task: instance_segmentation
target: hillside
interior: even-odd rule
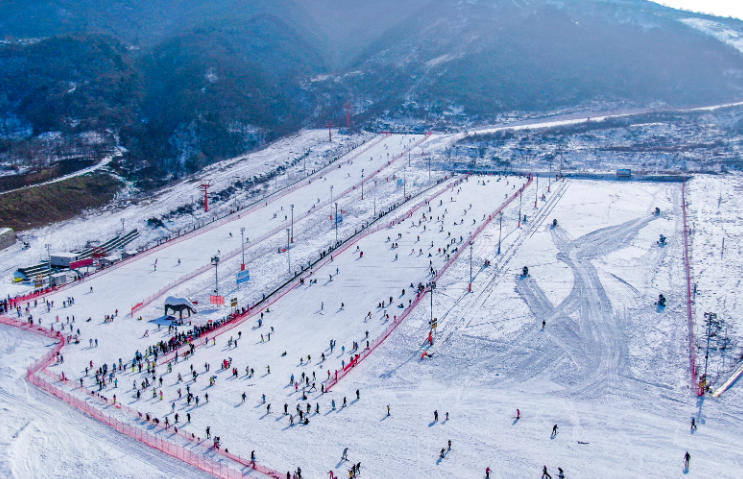
[[[149,190],[212,163],[248,151],[307,126],[344,125],[346,103],[350,103],[354,126],[375,129],[459,129],[529,115],[584,109],[603,111],[652,106],[667,108],[733,101],[743,97],[743,55],[727,37],[743,30],[741,22],[678,12],[643,0],[610,1],[417,0],[399,6],[389,1],[325,0],[261,2],[245,0],[196,1],[192,2],[117,0],[102,9],[93,1],[37,0],[0,4],[0,36],[8,39],[0,45],[0,86],[0,162],[9,168],[37,161],[44,142],[53,137],[61,150],[92,136],[104,147],[119,143],[128,151],[115,165],[120,174]],[[715,32],[717,21],[729,31],[724,38]],[[46,155],[47,164],[61,160],[60,155]]]

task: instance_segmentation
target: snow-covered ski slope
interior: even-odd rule
[[[414,296],[413,289],[430,278],[430,268],[439,269],[453,253],[499,203],[476,201],[483,196],[497,198],[512,194],[514,184],[492,179],[487,185],[477,185],[477,180],[470,180],[452,190],[450,183],[441,184],[437,203],[418,209],[412,217],[391,229],[385,229],[360,239],[354,245],[308,277],[304,285],[294,290],[264,313],[264,325],[259,329],[254,320],[218,338],[217,344],[199,348],[193,361],[182,362],[168,374],[164,383],[165,400],[152,399],[148,390],[147,399],[136,401],[131,383],[142,381],[142,374],[119,374],[120,400],[128,396],[126,404],[159,417],[171,411],[171,402],[178,398],[177,389],[182,389],[183,399],[177,401],[176,412],[192,412],[193,418],[191,427],[197,434],[210,425],[214,434],[219,434],[227,447],[244,448],[243,457],[257,449],[271,466],[305,466],[301,450],[293,456],[265,441],[287,425],[278,423],[279,415],[265,415],[261,395],[266,394],[275,411],[281,404],[274,401],[296,400],[299,392],[285,388],[292,373],[298,378],[303,370],[308,374],[315,370],[317,390],[329,371],[342,368],[342,362],[349,362],[353,340],[365,347],[367,338],[374,339]],[[82,346],[68,346],[64,365],[52,368],[56,372],[63,370],[77,382],[92,359],[95,364],[117,362],[120,356],[127,362],[134,352],[168,336],[164,329],[155,333],[154,324],[129,318],[118,318],[111,324],[99,320],[80,326],[99,341],[99,348],[87,346],[87,334]],[[209,375],[218,372],[218,385],[209,389],[206,377],[192,386],[192,391],[204,401],[206,392],[210,395],[209,403],[195,407],[185,405],[185,384],[176,382],[177,373],[188,378],[192,364],[199,373],[205,373],[204,363],[214,365]],[[94,286],[94,294],[76,296],[76,304],[63,310],[64,314],[86,309],[99,302],[97,279],[86,280],[86,287]],[[252,415],[239,415],[247,422],[238,428],[231,428],[237,419],[223,412],[235,410],[236,401]],[[219,371],[221,361],[230,357],[240,372],[238,379],[230,380],[230,371]],[[319,360],[332,338],[338,342],[338,349],[324,363]],[[242,333],[238,349],[226,347],[227,335],[237,338]],[[315,357],[307,368],[299,368],[300,357]],[[253,378],[246,378],[244,368],[250,366],[257,371]],[[318,475],[324,469],[308,464],[309,470]],[[249,395],[244,406],[241,401],[242,391]],[[320,402],[319,390],[310,395]],[[272,327],[274,331],[269,342],[266,338]],[[142,337],[146,329],[153,332],[147,337]],[[310,285],[308,279],[317,279],[317,283]],[[123,345],[120,337],[129,338]],[[377,307],[384,300],[385,308]],[[263,423],[267,429],[256,428]]]
[[[116,432],[85,414],[67,406],[58,399],[25,382],[26,367],[46,352],[53,341],[38,335],[0,324],[0,406],[3,410],[0,425],[0,476],[8,478],[81,477],[116,477],[161,478],[182,477],[205,478],[212,477]]]
[[[104,241],[122,232],[122,221],[125,231],[138,228],[142,236],[128,248],[154,243],[157,239],[209,223],[216,217],[222,217],[237,205],[246,206],[265,198],[270,201],[272,195],[280,195],[289,187],[315,171],[320,171],[336,157],[344,156],[351,157],[366,151],[383,139],[384,135],[363,134],[351,136],[335,135],[334,142],[328,142],[327,130],[308,130],[272,143],[262,150],[209,166],[199,173],[198,177],[165,188],[151,196],[137,201],[118,200],[99,210],[89,211],[77,218],[24,232],[22,238],[30,244],[30,249],[22,250],[20,242],[0,254],[0,274],[9,274],[19,267],[32,265],[48,258],[46,244],[50,245],[50,253],[84,249],[88,240]],[[208,182],[212,193],[228,188],[237,180],[244,180],[276,170],[281,167],[287,168],[283,173],[270,181],[257,191],[235,193],[227,204],[211,202],[210,212],[206,213],[196,204],[203,196],[202,181]],[[164,228],[147,228],[147,219],[159,217],[177,208],[194,203],[194,215],[185,214],[167,221]],[[15,295],[27,290],[29,286],[3,282],[0,286],[0,293]],[[308,156],[293,168],[288,167],[292,159],[306,154]],[[329,198],[329,189],[321,198]]]
[[[251,213],[183,241],[170,243],[126,266],[91,278],[54,296],[52,312],[32,307],[34,318],[68,328],[66,318],[74,313],[83,343],[63,348],[65,363],[49,367],[49,379],[63,371],[73,381],[55,384],[92,405],[110,410],[76,385],[96,390],[92,371],[85,377],[85,365],[130,361],[134,353],[169,337],[161,303],[168,294],[199,300],[194,325],[223,317],[229,309],[204,304],[214,287],[214,268],[180,283],[128,318],[130,306],[207,263],[220,250],[220,293],[251,305],[290,278],[288,270],[296,271],[335,242],[335,224],[330,220],[329,185],[333,183],[343,220],[337,234],[340,241],[360,232],[304,277],[304,283],[285,289],[274,302],[204,345],[203,336],[197,340],[195,357],[172,364],[172,373],[160,360],[155,377],[164,399],[154,398],[151,385],[137,401],[133,384],[154,376],[126,370],[117,373],[118,387],[100,391],[136,411],[173,422],[179,412],[179,427],[203,439],[207,425],[231,452],[246,457],[255,449],[259,463],[283,473],[301,466],[304,477],[347,476],[350,463],[339,459],[347,446],[350,461],[362,463],[362,477],[483,477],[488,465],[496,478],[538,477],[545,464],[554,478],[561,466],[569,477],[684,477],[682,458],[687,449],[693,458],[688,477],[727,477],[739,467],[740,456],[734,447],[743,432],[737,385],[715,401],[697,399],[690,385],[681,183],[562,180],[532,184],[475,238],[472,250],[473,293],[467,293],[470,271],[467,238],[527,180],[519,177],[460,176],[438,183],[439,172],[429,182],[425,163],[400,160],[387,164],[412,137],[391,136],[350,164],[341,160],[321,177]],[[728,338],[738,338],[734,309],[737,261],[719,261],[721,242],[711,239],[721,230],[727,237],[725,255],[737,255],[737,178],[696,177],[687,183],[694,282],[699,284],[695,304],[695,341],[704,336],[703,311],[727,308]],[[416,297],[412,290],[450,262],[456,251],[463,250],[438,281],[431,314],[429,292],[391,336],[326,394],[320,394],[321,382],[352,360],[354,341],[364,351]],[[720,384],[737,366],[741,353],[730,345],[724,358],[719,346],[710,357]],[[238,290],[233,275],[240,268],[240,226],[246,227],[246,262],[252,278]],[[102,442],[119,438],[112,449],[135,457],[140,446],[100,425]],[[163,456],[151,468],[177,478],[200,474]],[[14,364],[17,384],[25,363],[45,351],[31,345],[24,362],[7,352],[0,358]],[[294,242],[288,255],[276,249],[285,244],[291,203],[295,204]],[[33,389],[62,415],[71,410],[66,404]],[[433,347],[426,342],[431,315],[439,320]],[[379,174],[366,182],[363,202],[360,191],[361,168]],[[119,420],[141,425],[138,416],[114,410]],[[310,404],[309,425],[298,424],[297,405],[305,412]],[[25,420],[17,413],[7,427],[20,431]],[[111,477],[132,477],[126,463]],[[201,403],[185,402],[186,385]],[[402,204],[402,176],[411,199]],[[17,403],[0,398],[8,410],[19,411]],[[109,324],[102,319],[117,308],[120,314]],[[658,294],[666,296],[668,307],[657,308]],[[35,429],[29,440],[39,441],[47,435]],[[700,427],[693,435],[688,428],[692,416]],[[60,307],[68,295],[76,298],[72,307]],[[718,209],[719,185],[728,185]],[[310,377],[302,400],[302,373]],[[30,462],[41,453],[30,450],[23,459]],[[38,337],[13,332],[28,343]],[[64,464],[61,475],[71,475],[74,467]],[[12,469],[11,477],[24,477],[25,470]],[[668,238],[665,247],[656,243],[661,233]],[[81,456],[80,465],[93,459],[94,453]],[[220,368],[224,359],[233,360],[227,371]],[[453,449],[438,457],[450,439]],[[554,423],[560,428],[556,437],[549,437]],[[383,211],[389,213],[362,232]],[[185,413],[191,413],[191,424],[183,425]],[[527,216],[518,228],[518,211]],[[52,475],[32,471],[32,478]],[[295,426],[283,412],[285,403]],[[434,356],[421,360],[424,349]],[[191,366],[200,376],[192,381]],[[60,451],[52,440],[49,451]],[[298,386],[288,384],[292,373]]]

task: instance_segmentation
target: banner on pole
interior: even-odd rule
[[[237,273],[237,284],[240,284],[249,280],[250,280],[249,270],[245,270]]]
[[[93,265],[95,259],[91,258],[90,258],[82,260],[76,261],[70,263],[70,269],[75,269],[87,266]]]
[[[223,305],[225,304],[225,300],[224,296],[211,295],[210,298],[210,303],[212,304],[219,305]]]

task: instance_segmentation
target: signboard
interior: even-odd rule
[[[83,267],[92,265],[94,263],[94,259],[93,258],[89,258],[87,259],[70,262],[69,266],[71,270],[72,269],[75,269]]]
[[[336,215],[336,224],[344,222],[343,221],[343,215]]]
[[[225,304],[225,300],[224,296],[210,295],[210,303],[212,304],[219,305],[223,305]]]
[[[232,298],[231,301],[231,307],[236,308],[238,306],[238,302],[237,298]]]
[[[250,280],[249,270],[245,270],[237,273],[237,280],[236,280],[238,285],[249,280]]]

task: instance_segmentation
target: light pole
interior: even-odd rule
[[[520,190],[516,192],[519,196],[519,208],[518,219],[518,223],[517,227],[520,228],[521,224],[521,217],[522,197],[522,193],[524,193]]]
[[[218,284],[218,265],[220,260],[219,256],[215,255],[215,256],[211,258],[211,262],[215,267],[215,295],[219,295]]]
[[[122,235],[124,234],[125,228],[125,218],[121,218],[122,230]]]
[[[470,249],[469,254],[470,252],[470,259],[469,257],[470,267],[470,278],[468,292],[472,292],[473,271],[472,266],[472,257],[473,241],[469,242]]]
[[[703,377],[706,381],[708,363],[710,339],[711,335],[710,331],[712,323],[717,320],[717,313],[705,312],[704,316],[707,323],[707,344],[705,358],[705,367]]]
[[[294,204],[291,204],[291,243],[293,243],[293,216]]]
[[[290,252],[289,244],[290,240],[290,231],[288,227],[287,230],[287,249],[288,267],[288,271],[290,275],[291,273]]]
[[[338,242],[338,204],[336,201],[335,206],[335,243],[337,246]]]
[[[431,326],[433,323],[433,294],[436,287],[436,283],[432,281],[431,283],[430,290],[430,294],[431,306],[430,310],[431,318]]]
[[[428,161],[428,169],[429,183],[431,179],[431,158],[429,154]]]
[[[534,175],[536,176],[536,181],[535,198],[535,203],[534,207],[537,208],[538,194],[538,175]]]
[[[48,262],[48,266],[50,270],[51,268],[51,261],[50,250],[51,244],[45,244],[45,248],[47,249]]]
[[[404,167],[404,176],[403,180],[404,194],[404,200],[402,201],[406,201],[407,198],[406,193],[406,167]]]
[[[244,269],[245,260],[244,249],[245,240],[244,242],[244,235],[245,227],[241,227],[241,234],[242,254],[242,264]]]
[[[361,198],[363,201],[364,197],[364,169],[362,169],[362,192]]]
[[[502,228],[502,223],[503,215],[502,210],[499,217],[499,234],[498,251],[498,255],[502,254],[501,253],[501,248]]]
[[[331,196],[331,203],[330,201],[331,209],[331,220],[333,216],[332,204],[333,206],[333,185],[330,186]]]

